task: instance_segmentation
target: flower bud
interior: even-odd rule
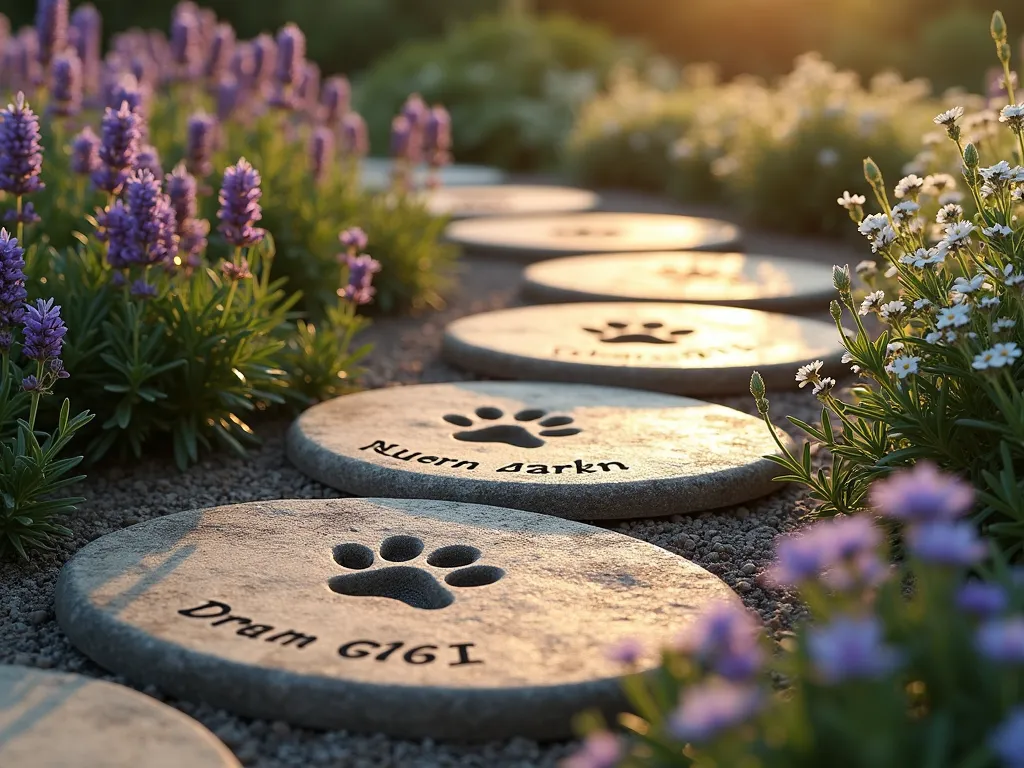
[[[849,292],[851,285],[851,275],[849,265],[842,266],[834,265],[832,273],[834,286],[841,293]]]
[[[1007,37],[1007,27],[1003,16],[1001,12],[996,10],[992,17],[990,31],[993,39],[997,44],[1005,42]]]
[[[970,169],[975,169],[979,166],[980,159],[978,151],[976,147],[973,143],[969,143],[964,150],[964,157],[965,165]]]
[[[863,165],[865,178],[874,187],[883,184],[883,177],[876,163],[870,158],[865,158]]]
[[[836,323],[840,322],[842,314],[842,307],[838,301],[834,300],[830,302],[830,313]],[[849,276],[847,273],[847,278],[849,281]]]
[[[755,400],[761,401],[765,398],[766,392],[766,388],[762,377],[756,370],[752,374],[750,381],[750,391]]]

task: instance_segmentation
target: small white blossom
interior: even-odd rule
[[[1011,199],[1017,202],[1021,202],[1024,198],[1024,189],[1018,187],[1013,189],[1011,193]]]
[[[1012,329],[1016,326],[1016,320],[1009,318],[999,318],[993,324],[993,330],[996,332]]]
[[[812,390],[812,395],[817,395],[829,392],[837,384],[836,380],[830,377],[826,377],[817,382]]]
[[[1000,122],[1007,123],[1013,131],[1020,132],[1024,122],[1024,104],[1018,104],[1014,105],[1007,105],[1002,110],[999,118]]]
[[[808,383],[812,383],[818,380],[821,369],[824,363],[820,360],[818,360],[800,367],[796,373],[795,380],[799,383],[799,387],[802,388]]]
[[[989,349],[975,356],[972,365],[973,368],[979,370],[985,370],[992,366],[993,362],[996,358],[996,353],[994,349]]]
[[[889,221],[887,215],[880,213],[876,213],[865,217],[858,227],[858,231],[869,238],[874,236],[874,233],[883,228],[889,226]]]
[[[857,194],[851,195],[849,191],[844,191],[843,196],[836,200],[839,205],[847,210],[855,210],[856,208],[865,204],[866,200],[865,196]]]
[[[882,305],[880,306],[880,315],[883,320],[887,320],[891,318],[896,317],[906,311],[906,304],[901,300],[895,300]]]
[[[947,331],[945,337],[946,342],[951,344],[956,342],[958,340],[958,336],[957,332],[953,331]]]
[[[895,358],[890,364],[885,367],[886,371],[896,374],[900,379],[904,379],[907,375],[918,373],[919,367],[920,357],[912,356],[900,356]]]
[[[954,249],[961,245],[970,243],[970,235],[975,230],[975,226],[971,222],[965,221],[957,221],[947,226],[945,230],[945,242],[950,249]]]
[[[1014,170],[1007,161],[1003,160],[992,166],[979,168],[979,173],[986,181],[1004,181],[1009,179],[1014,175]]]
[[[955,189],[956,185],[956,181],[952,175],[943,173],[929,175],[925,177],[922,189],[922,194],[926,194],[931,196],[936,197],[949,190]],[[935,134],[941,139],[941,134]]]
[[[1008,277],[1004,280],[1004,285],[1011,287],[1019,284],[1024,283],[1024,273],[1019,275],[1012,275]]]
[[[970,320],[970,305],[966,304],[957,304],[951,307],[940,309],[938,313],[936,327],[940,329],[949,328],[950,326],[959,327],[967,324]]]
[[[974,292],[980,289],[986,278],[986,274],[980,273],[969,279],[962,277],[956,278],[952,287],[954,292],[966,295]]]
[[[848,364],[854,362],[851,354],[848,350],[842,355],[841,362],[844,364]]]
[[[1010,236],[1014,231],[1008,226],[1001,224],[997,224],[995,225],[981,230],[984,235],[995,238]]]
[[[961,203],[964,198],[964,194],[958,190],[951,190],[945,192],[940,196],[938,201],[940,205],[957,204]]]
[[[939,224],[947,224],[962,220],[964,213],[963,207],[955,203],[949,203],[940,208],[936,216],[936,222]]]
[[[1009,343],[996,343],[991,349],[995,354],[995,359],[990,363],[990,367],[1002,367],[1005,365],[1010,365],[1024,353],[1016,343],[1011,342]]]
[[[886,353],[887,355],[896,353],[903,350],[905,346],[903,342],[895,341],[889,343],[886,348]]]
[[[895,221],[900,222],[908,218],[920,210],[920,205],[911,200],[906,200],[892,207],[892,214]]]
[[[893,227],[887,225],[877,232],[872,242],[872,252],[877,252],[883,249],[896,240],[897,235]]]
[[[1000,298],[996,296],[984,296],[980,302],[980,306],[985,309],[989,309],[998,306],[1000,302]]]
[[[873,309],[884,299],[884,291],[878,290],[867,295],[860,305],[859,314],[863,316],[868,314]]]
[[[899,181],[894,190],[895,197],[901,199],[909,195],[915,197],[920,191],[924,184],[924,180],[917,175],[912,173]]]
[[[890,278],[895,277],[898,273],[898,268],[894,265],[890,267],[883,273],[886,278]]]
[[[934,331],[927,334],[924,338],[925,342],[932,344],[937,344],[942,341],[944,336],[943,332],[939,331]]]
[[[922,299],[915,300],[912,307],[916,310],[921,310],[931,306],[931,301],[925,298],[920,298]]]
[[[956,106],[936,116],[932,121],[937,125],[950,126],[963,116],[965,110],[960,106]]]
[[[869,260],[865,260],[860,262],[856,265],[855,270],[858,275],[862,275],[873,274],[877,272],[877,265],[875,261]]]

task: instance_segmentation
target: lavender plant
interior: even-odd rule
[[[1018,219],[1024,186],[1024,106],[1015,103],[1005,25],[997,12],[991,29],[1009,88],[1010,103],[1001,110],[999,121],[1013,144],[1011,161],[991,157],[986,165],[977,146],[965,140],[962,108],[956,106],[934,117],[961,160],[962,181],[948,174],[907,175],[890,192],[876,163],[864,161],[865,176],[880,212],[865,214],[866,196],[846,193],[838,200],[870,244],[874,256],[856,267],[870,291],[856,299],[850,267],[834,268],[838,298],[831,311],[847,350],[846,361],[860,378],[848,399],[836,387],[837,371],[823,370],[819,362],[796,373],[801,386],[810,384],[823,406],[820,427],[789,419],[832,455],[830,468],[813,471],[809,443],[801,456],[786,452],[777,460],[785,469],[784,479],[806,484],[824,514],[851,513],[864,507],[870,482],[900,466],[925,458],[968,478],[980,492],[976,520],[1010,557],[1019,558],[1024,544],[1024,411],[1022,349],[1024,342],[1024,237]],[[759,411],[771,427],[763,382],[755,373],[750,386]],[[877,321],[880,333],[873,333],[864,317]]]
[[[579,723],[587,736],[581,750],[563,764],[568,768],[720,766],[892,768],[923,765],[987,768],[1020,766],[1024,735],[1024,688],[1020,687],[1024,650],[1024,591],[1019,572],[1002,567],[982,568],[985,578],[966,578],[971,568],[979,568],[988,551],[972,524],[962,519],[974,500],[971,486],[924,463],[874,485],[870,501],[882,518],[874,521],[865,515],[821,521],[777,543],[777,560],[764,578],[773,586],[795,590],[808,608],[809,618],[773,642],[739,603],[724,604],[708,612],[670,647],[660,650],[662,662],[654,674],[627,676],[626,689],[633,712],[619,716],[619,733],[612,732],[598,714],[587,714]],[[628,667],[654,651],[628,641],[610,652]],[[891,567],[886,542],[893,527],[900,529],[906,557]]]

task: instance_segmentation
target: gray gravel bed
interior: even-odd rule
[[[92,468],[80,492],[90,500],[67,522],[75,536],[29,563],[0,563],[0,662],[77,672],[125,683],[96,666],[70,645],[59,629],[53,616],[53,592],[59,569],[78,549],[97,537],[152,518],[186,510],[260,499],[337,497],[343,495],[304,477],[285,459],[283,439],[287,421],[273,421],[259,425],[264,444],[244,459],[212,455],[182,474],[167,459]],[[361,768],[450,766],[500,768],[552,767],[575,749],[572,743],[540,744],[521,739],[476,746],[400,741],[379,735],[355,735],[344,732],[322,733],[293,728],[284,723],[247,720],[202,704],[172,700],[150,687],[142,690],[174,706],[205,724],[234,751],[243,764],[265,768],[331,766]],[[757,580],[770,561],[774,537],[795,528],[810,506],[799,488],[786,487],[766,499],[701,515],[624,522],[606,526],[686,557],[722,577],[774,631],[787,627],[798,608],[787,595],[766,591]],[[378,321],[365,336],[377,343],[364,383],[373,387],[471,378],[436,359],[444,323],[459,316],[516,304],[520,266],[497,262],[464,262],[460,290],[444,311]],[[781,426],[786,413],[814,421],[820,409],[809,392],[770,394],[772,413]],[[793,250],[788,239],[757,235],[757,250],[846,263],[823,246],[805,243]],[[622,195],[612,198],[619,210],[649,210],[663,206],[637,197]],[[717,402],[754,413],[750,397],[721,399]]]

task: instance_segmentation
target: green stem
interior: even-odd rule
[[[34,426],[37,414],[39,403],[41,397],[40,392],[37,390],[32,392],[29,419],[29,431],[34,433]],[[43,362],[37,362],[37,368],[36,375],[37,381],[41,382],[43,374]]]
[[[25,245],[24,240],[24,223],[22,218],[23,204],[23,199],[21,195],[17,195],[16,198],[16,212],[17,220],[16,224],[17,232],[16,236],[19,244],[23,249]]]

